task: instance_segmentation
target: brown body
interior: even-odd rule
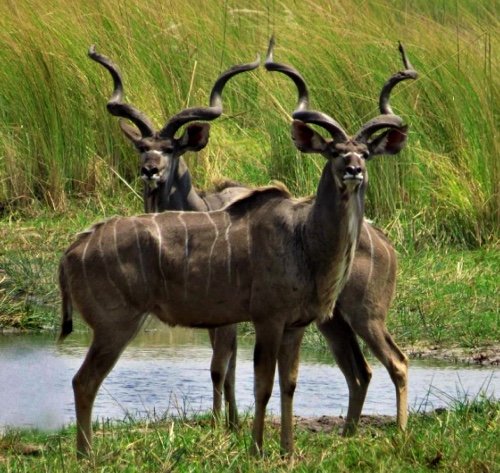
[[[312,293],[305,254],[298,253],[300,235],[294,234],[293,214],[302,208],[279,190],[270,189],[234,203],[225,210],[210,212],[169,212],[111,219],[94,227],[80,236],[76,243],[67,251],[63,260],[64,272],[75,305],[84,316],[87,323],[93,328],[104,322],[101,314],[93,315],[93,310],[113,312],[132,311],[138,314],[151,313],[167,324],[209,328],[237,322],[259,320],[270,312],[288,311],[287,324],[305,324],[317,318],[319,304]],[[265,221],[265,225],[254,224],[271,210],[279,215],[274,222]],[[251,204],[259,206],[251,214],[244,208]],[[266,204],[252,203],[266,198]],[[265,301],[265,314],[262,314],[262,301]],[[111,316],[107,316],[111,323],[117,323]],[[266,243],[260,245],[265,233]],[[304,319],[303,313],[312,313]]]

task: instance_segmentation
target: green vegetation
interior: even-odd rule
[[[125,421],[121,423],[96,422],[95,455],[88,461],[79,464],[75,458],[73,428],[52,434],[24,431],[12,431],[0,438],[0,472],[77,472],[96,471],[157,472],[161,471],[194,472],[204,471],[247,472],[293,471],[300,472],[388,472],[422,472],[434,469],[452,473],[493,472],[498,467],[499,403],[482,398],[469,402],[454,402],[449,410],[422,415],[411,415],[407,433],[401,433],[390,423],[374,419],[353,438],[343,438],[332,432],[312,433],[298,423],[296,457],[294,465],[279,455],[279,429],[275,423],[267,423],[266,456],[261,459],[252,458],[247,451],[250,441],[248,419],[238,433],[230,433],[219,427],[213,429],[209,418],[200,418],[193,420],[153,420],[146,422]]]
[[[91,198],[85,199],[72,207],[72,212],[58,213],[42,207],[27,210],[20,214],[16,211],[11,212],[8,219],[0,220],[0,239],[3,244],[0,250],[0,328],[12,328],[26,330],[54,329],[59,323],[59,292],[57,284],[57,270],[60,256],[78,232],[87,228],[95,221],[112,215],[129,213],[131,208],[138,212],[141,202],[134,202],[127,194],[123,200],[109,199],[104,202]]]
[[[483,346],[500,340],[499,313],[500,295],[498,281],[498,269],[500,265],[500,253],[496,250],[463,251],[449,250],[438,253],[431,251],[422,252],[415,256],[409,255],[401,257],[397,294],[389,321],[389,326],[396,339],[414,344],[425,342],[432,345],[471,347]]]
[[[274,32],[277,38],[276,59],[297,66],[310,86],[313,107],[331,113],[351,132],[377,113],[378,94],[386,78],[401,66],[395,44],[402,39],[421,79],[400,86],[393,95],[393,108],[412,125],[408,150],[397,158],[378,158],[372,165],[368,212],[389,227],[396,242],[415,247],[455,244],[471,247],[498,242],[498,142],[496,129],[498,106],[498,73],[492,33],[499,27],[494,2],[483,0],[440,1],[422,0],[372,1],[350,0],[293,2],[293,6],[269,0],[242,2],[207,0],[202,3],[207,14],[200,15],[198,2],[132,1],[124,3],[108,0],[99,2],[22,0],[0,4],[0,84],[0,202],[7,216],[12,208],[40,203],[61,211],[70,207],[75,198],[109,199],[130,192],[116,174],[133,183],[136,173],[136,156],[119,132],[116,119],[108,116],[104,105],[111,91],[110,77],[85,55],[90,43],[121,64],[128,98],[161,124],[181,107],[207,103],[207,94],[217,74],[231,64],[248,61],[265,52],[269,36]],[[210,147],[188,160],[200,188],[223,176],[251,184],[265,184],[274,178],[284,181],[297,196],[314,192],[322,159],[298,155],[289,138],[289,115],[295,105],[295,89],[285,78],[260,71],[234,79],[225,92],[225,117],[213,124]]]

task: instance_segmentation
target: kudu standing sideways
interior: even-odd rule
[[[319,329],[326,339],[332,353],[348,384],[349,396],[348,410],[343,430],[344,435],[353,433],[357,427],[366,395],[372,372],[359,346],[356,335],[361,337],[373,353],[387,369],[396,389],[397,413],[397,425],[403,430],[407,425],[408,361],[388,332],[385,322],[389,308],[394,296],[396,279],[397,263],[396,253],[391,243],[380,230],[364,220],[361,229],[358,246],[355,253],[351,272],[345,286],[340,293],[331,317],[318,324]],[[379,101],[380,117],[368,123],[363,129],[363,134],[372,133],[371,126],[384,128],[384,117],[392,117],[393,113],[389,103],[390,93],[396,84],[407,79],[417,79],[417,74],[406,57],[403,49],[400,45],[405,70],[392,75],[382,89]],[[300,73],[291,66],[273,62],[274,38],[271,38],[265,64],[266,70],[281,72],[293,80],[298,90],[298,110],[306,110],[309,102],[307,86]],[[329,120],[314,111],[310,122],[328,129],[332,126]],[[389,138],[381,134],[380,140]],[[375,141],[371,146],[378,145]]]
[[[118,67],[108,58],[96,52],[93,45],[89,50],[89,56],[108,70],[112,76],[114,87],[113,93],[106,107],[112,115],[128,119],[134,123],[136,128],[121,120],[120,126],[125,135],[134,145],[140,156],[140,167],[141,177],[144,181],[143,199],[146,212],[161,212],[167,210],[202,211],[217,210],[247,189],[229,184],[219,192],[203,197],[198,194],[192,185],[191,176],[182,156],[186,151],[195,151],[203,149],[208,142],[210,124],[206,123],[193,123],[187,126],[181,137],[175,138],[176,133],[180,127],[196,120],[214,120],[222,114],[222,91],[228,80],[237,74],[257,68],[260,61],[232,67],[220,75],[214,85],[210,95],[209,107],[192,108],[183,110],[172,117],[160,132],[155,130],[150,119],[134,106],[123,102],[124,95],[122,79]],[[224,396],[227,404],[229,424],[234,427],[238,422],[234,385],[237,344],[237,326],[231,325],[209,330],[213,353],[210,370],[213,387],[213,411],[216,418],[220,417],[222,405],[222,390],[224,385]]]
[[[254,357],[255,381],[255,414],[252,433],[254,452],[262,451],[265,409],[271,393],[277,360],[280,379],[281,403],[281,447],[284,452],[293,452],[292,403],[297,378],[300,344],[306,326],[313,321],[322,322],[330,317],[336,300],[348,277],[362,225],[367,178],[365,160],[376,155],[398,153],[405,145],[407,128],[399,117],[389,114],[369,122],[351,139],[332,118],[318,112],[308,111],[300,104],[293,115],[292,134],[297,147],[304,151],[321,153],[327,160],[318,185],[316,199],[312,202],[293,199],[285,190],[275,187],[251,190],[219,211],[209,212],[171,212],[109,219],[82,233],[66,251],[61,260],[59,276],[63,309],[61,338],[65,335],[71,323],[73,305],[93,330],[93,340],[84,362],[73,380],[77,421],[77,451],[85,454],[91,446],[91,410],[99,386],[143,321],[146,313],[152,313],[165,323],[196,327],[213,327],[250,320],[255,325],[256,339]],[[325,140],[305,123],[316,123],[328,130],[335,140]],[[374,132],[389,129],[372,139]]]

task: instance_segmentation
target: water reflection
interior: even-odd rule
[[[94,417],[122,419],[127,416],[161,415],[166,412],[180,415],[207,411],[211,408],[212,392],[209,369],[211,350],[206,331],[177,328],[157,330],[153,328],[141,333],[126,350],[100,389],[94,408]],[[54,337],[43,335],[0,335],[0,429],[6,426],[56,428],[74,421],[74,412],[71,379],[81,364],[90,341],[88,334],[73,334],[60,346],[55,346]],[[412,361],[410,371],[410,409],[426,410],[445,405],[452,399],[468,396],[473,397],[480,391],[499,393],[499,369],[471,367]],[[347,413],[347,390],[343,376],[331,362],[329,357],[303,352],[298,386],[295,397],[295,414],[303,416],[337,415]],[[395,415],[395,395],[392,383],[384,368],[377,363],[372,362],[374,372],[363,413]],[[237,373],[237,398],[240,411],[253,408],[253,386],[252,341],[240,342]],[[271,412],[279,414],[279,389],[276,383],[269,407]]]

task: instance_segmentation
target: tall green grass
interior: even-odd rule
[[[380,158],[371,163],[367,214],[389,229],[393,239],[416,247],[452,244],[475,246],[498,242],[499,165],[498,122],[498,56],[494,33],[499,27],[494,3],[486,0],[435,1],[431,0],[322,0],[281,3],[273,0],[230,1],[103,0],[97,3],[80,0],[5,0],[0,5],[0,204],[7,212],[14,206],[28,206],[37,201],[63,212],[74,198],[96,196],[103,200],[129,191],[117,175],[137,186],[136,156],[119,132],[116,119],[107,115],[105,105],[112,89],[108,73],[85,56],[90,43],[119,63],[125,80],[127,99],[152,116],[158,127],[183,106],[206,104],[211,87],[219,72],[233,64],[253,60],[257,52],[264,54],[270,34],[277,35],[276,60],[292,64],[301,71],[309,84],[313,107],[332,115],[351,132],[377,113],[378,94],[386,78],[402,66],[395,45],[402,40],[421,79],[400,85],[393,93],[392,106],[412,126],[408,149],[397,158]],[[298,155],[289,138],[289,119],[297,94],[289,79],[262,70],[234,78],[224,92],[225,116],[212,124],[211,142],[204,151],[187,157],[198,186],[207,187],[214,179],[226,177],[257,185],[276,179],[284,181],[297,196],[314,193],[322,158]]]

